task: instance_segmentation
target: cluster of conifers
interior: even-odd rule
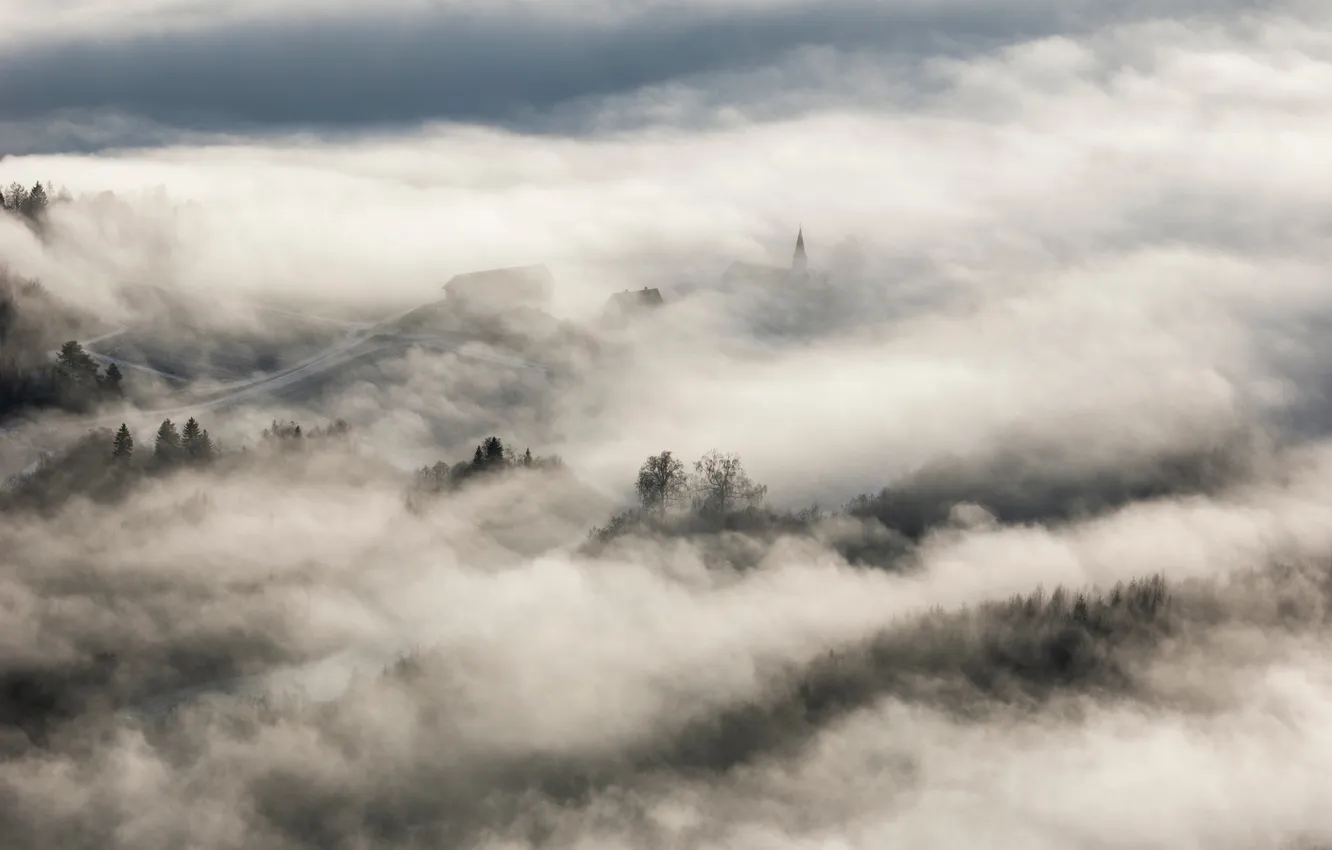
[[[190,417],[181,430],[169,419],[164,420],[156,431],[153,452],[154,459],[160,462],[172,464],[183,462],[206,463],[215,457],[216,449],[208,431],[202,428],[196,418]],[[127,424],[123,422],[113,438],[112,457],[118,460],[127,461],[134,456],[135,442]]]

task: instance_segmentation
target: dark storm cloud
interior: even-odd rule
[[[520,19],[452,12],[416,17],[390,16],[235,23],[189,32],[134,34],[99,40],[72,39],[9,50],[0,60],[0,112],[9,122],[0,126],[0,146],[12,153],[98,148],[119,143],[159,143],[164,129],[242,132],[306,126],[333,129],[452,120],[567,132],[589,129],[579,103],[668,83],[766,67],[802,47],[910,56],[970,53],[1042,35],[1080,30],[1124,11],[1090,10],[1086,4],[932,4],[847,2],[806,7],[654,11],[597,26],[551,16]],[[113,116],[135,117],[118,125]]]

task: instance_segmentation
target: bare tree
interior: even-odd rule
[[[696,510],[701,514],[723,519],[739,507],[757,506],[764,500],[767,490],[766,486],[755,483],[744,470],[738,456],[733,454],[722,454],[713,449],[694,464],[695,472],[692,483]]]
[[[688,478],[683,463],[672,456],[672,452],[664,451],[660,454],[648,457],[640,468],[637,479],[636,488],[641,507],[646,511],[664,513],[667,508],[679,502],[688,490]]]
[[[4,194],[5,198],[5,208],[15,212],[20,212],[28,205],[28,190],[20,184],[16,182],[10,185]]]

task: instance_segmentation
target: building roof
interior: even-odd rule
[[[479,294],[482,290],[498,290],[508,294],[519,292],[532,295],[547,295],[554,284],[554,277],[544,264],[527,266],[511,267],[477,271],[456,275],[445,284],[444,289],[450,292],[457,293]]]
[[[664,300],[658,288],[645,288],[633,291],[627,290],[613,294],[609,300],[608,306],[615,306],[621,308],[644,307],[653,307],[663,305]]]

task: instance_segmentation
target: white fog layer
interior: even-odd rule
[[[55,850],[492,850],[922,848],[1315,850],[1332,846],[1332,237],[1332,14],[1319,3],[789,0],[390,1],[12,0],[0,45],[0,848]]]

